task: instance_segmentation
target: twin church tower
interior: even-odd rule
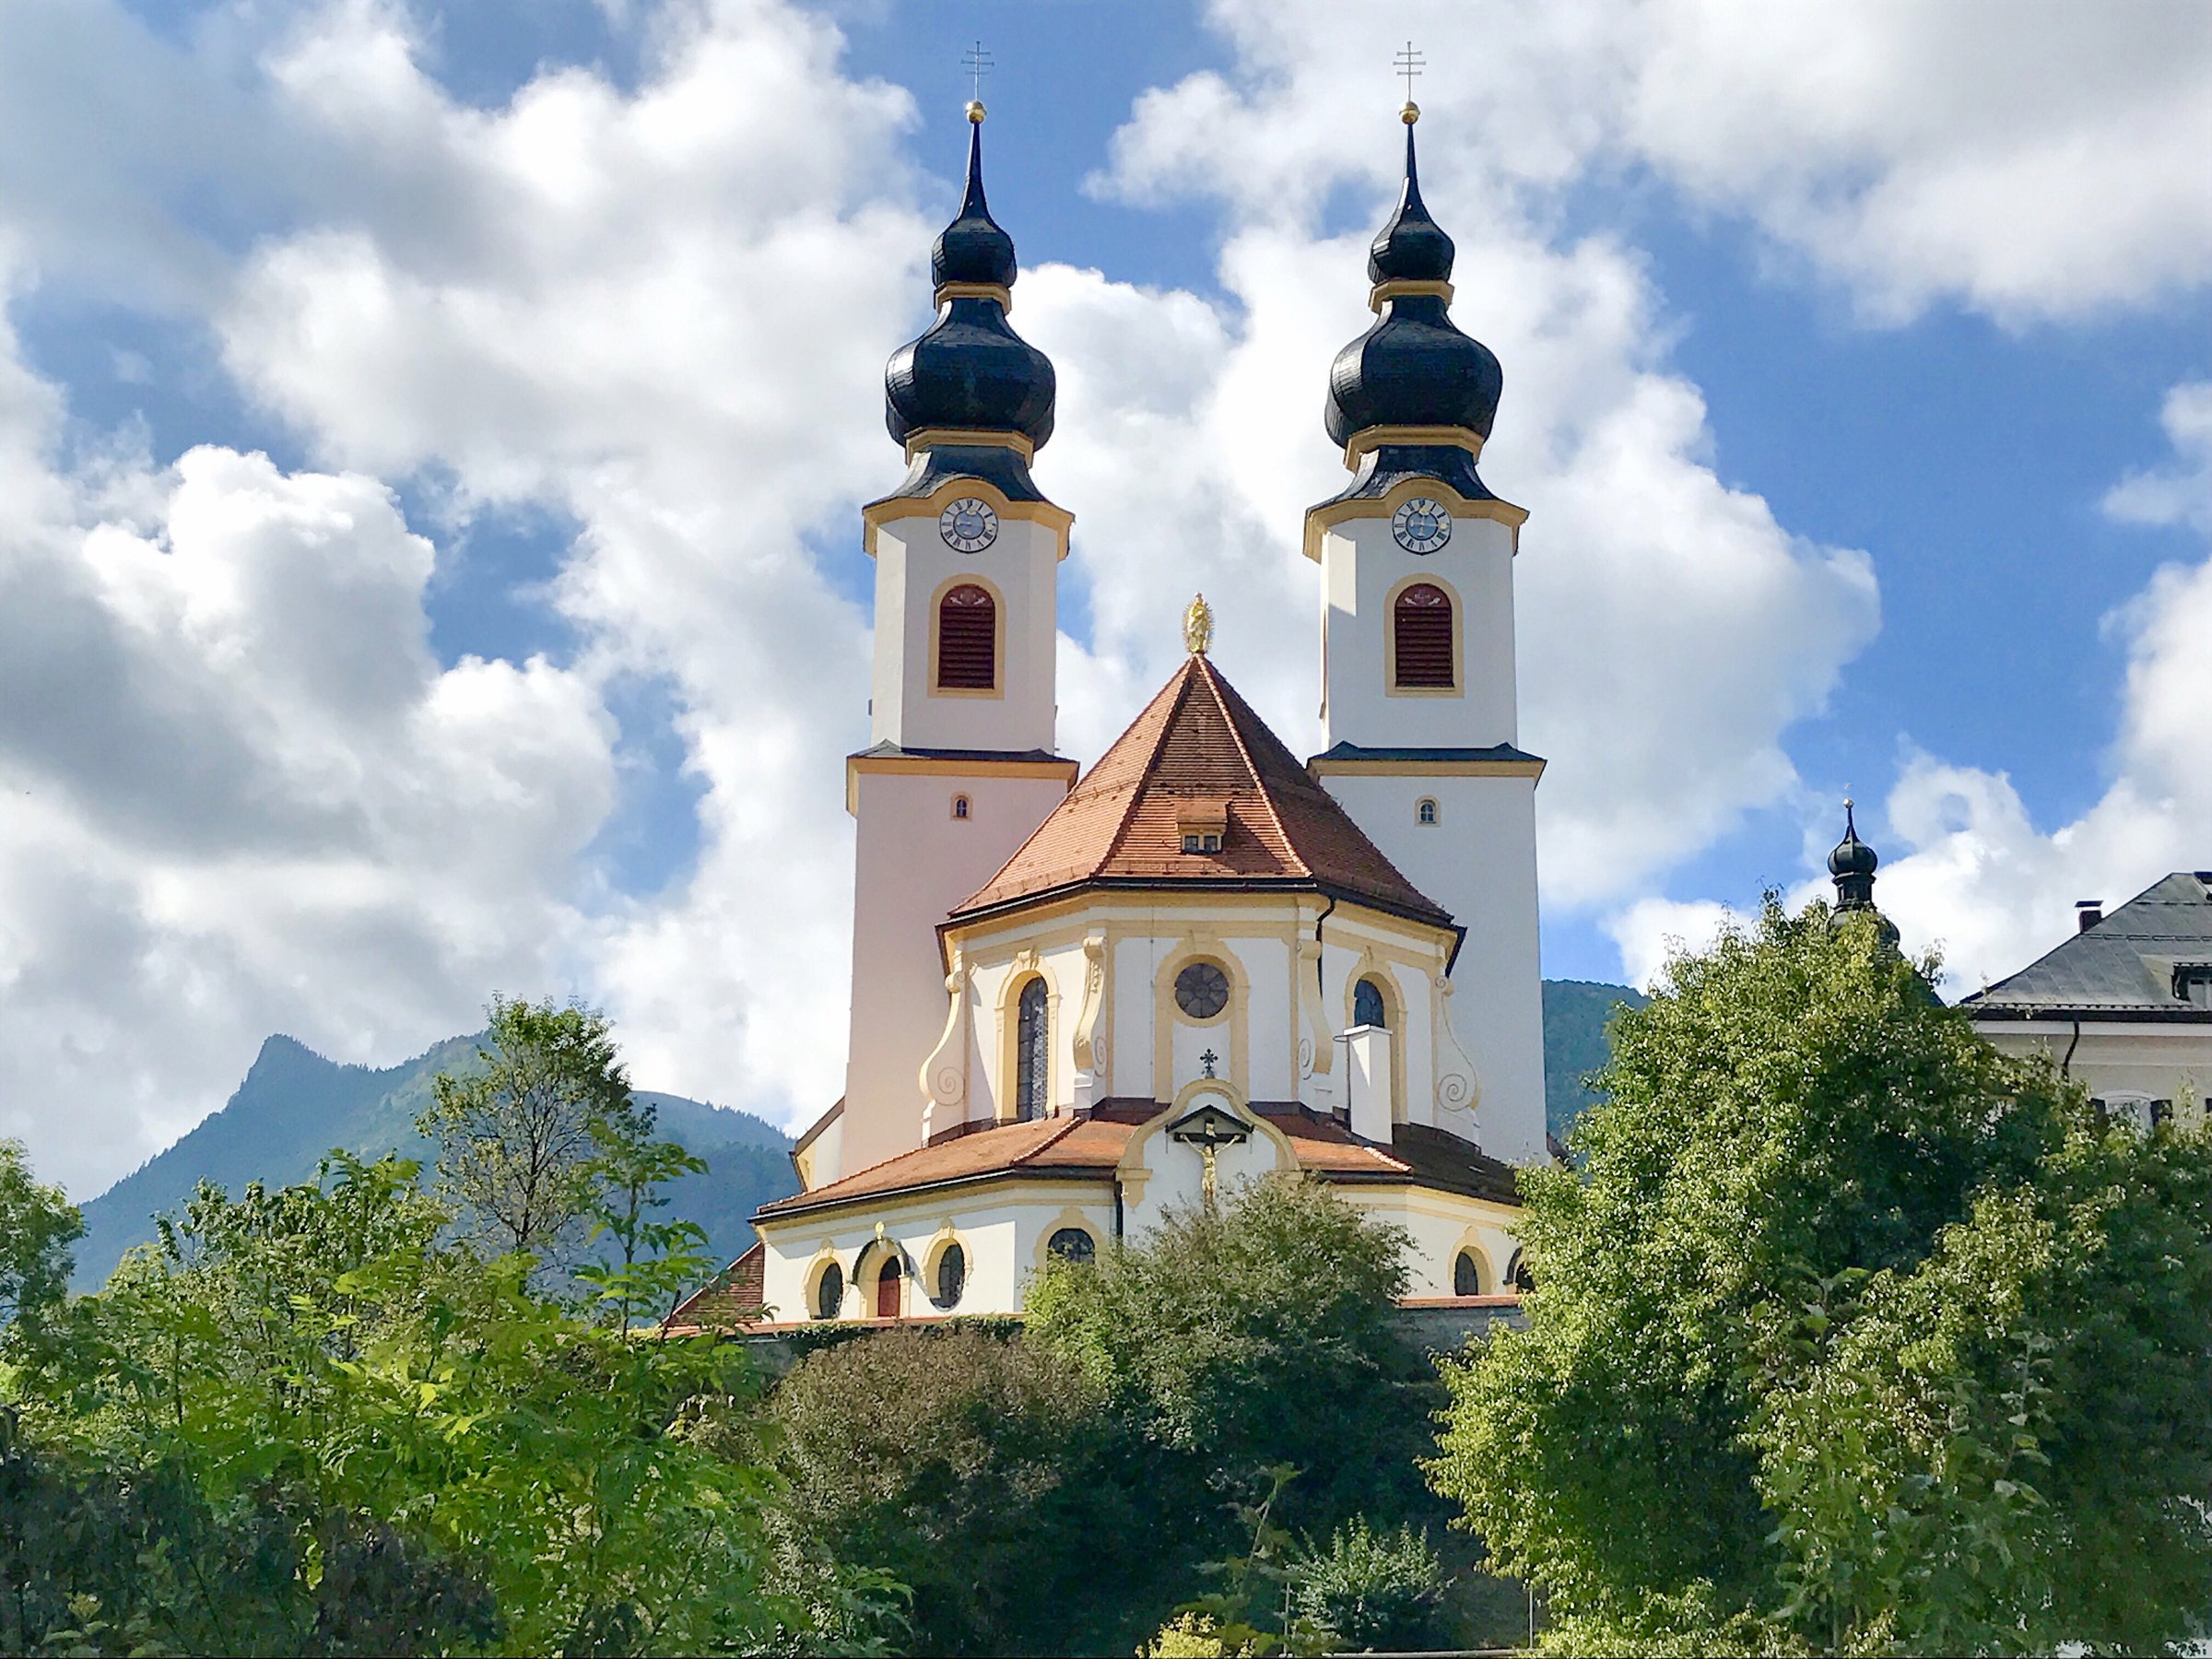
[[[858,821],[850,1047],[845,1098],[804,1136],[794,1156],[806,1190],[760,1211],[758,1282],[771,1318],[924,1318],[1018,1309],[1024,1279],[1052,1253],[1077,1258],[1269,1169],[1316,1173],[1414,1235],[1418,1291],[1459,1296],[1497,1293],[1516,1276],[1512,1165],[1546,1156],[1533,793],[1544,763],[1517,747],[1512,564],[1524,511],[1493,496],[1476,470],[1501,392],[1498,359],[1450,320],[1453,245],[1421,202],[1408,103],[1404,194],[1370,251],[1371,325],[1329,368],[1325,419],[1352,482],[1305,514],[1304,552],[1320,566],[1322,754],[1297,759],[1211,665],[1204,602],[1187,617],[1185,663],[1087,775],[1055,751],[1056,585],[1073,520],[1031,477],[1055,420],[1053,366],[1008,323],[1018,262],[982,188],[981,103],[973,103],[964,199],[932,251],[936,319],[887,370],[888,427],[908,459],[906,477],[863,513],[876,578],[870,747],[847,759],[847,806]]]

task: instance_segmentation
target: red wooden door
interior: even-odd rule
[[[900,1266],[895,1260],[884,1264],[879,1273],[877,1288],[875,1313],[877,1318],[897,1318],[900,1312]]]

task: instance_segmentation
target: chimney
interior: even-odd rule
[[[2087,900],[2077,901],[2076,906],[2077,913],[2077,931],[2086,932],[2102,921],[2101,900]]]

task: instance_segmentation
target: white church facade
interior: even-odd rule
[[[1320,566],[1323,753],[1298,759],[1214,665],[1204,601],[1186,613],[1184,662],[1087,774],[1055,751],[1056,581],[1073,522],[1030,475],[1053,423],[1053,366],[1007,324],[1017,262],[982,190],[980,105],[972,105],[967,196],[933,252],[937,318],[887,371],[888,422],[909,464],[903,481],[863,513],[876,579],[870,747],[847,759],[847,806],[858,823],[847,1090],[794,1150],[804,1190],[758,1212],[759,1244],[720,1288],[777,1321],[1010,1313],[1051,1253],[1084,1258],[1267,1171],[1305,1171],[1409,1233],[1415,1297],[1472,1299],[1509,1292],[1518,1275],[1513,1166],[1546,1158],[1534,794],[1544,763],[1517,746],[1512,574],[1524,511],[1492,495],[1475,470],[1501,389],[1497,359],[1451,323],[1453,245],[1420,201],[1408,104],[1405,193],[1370,253],[1373,324],[1337,357],[1328,379],[1325,422],[1353,479],[1306,515],[1304,550]]]

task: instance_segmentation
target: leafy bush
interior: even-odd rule
[[[1389,1535],[1374,1532],[1364,1518],[1357,1518],[1335,1532],[1325,1549],[1309,1553],[1294,1569],[1292,1600],[1299,1616],[1333,1634],[1341,1649],[1408,1651],[1445,1645],[1442,1606],[1444,1587],[1440,1561],[1425,1537],[1407,1527]]]

